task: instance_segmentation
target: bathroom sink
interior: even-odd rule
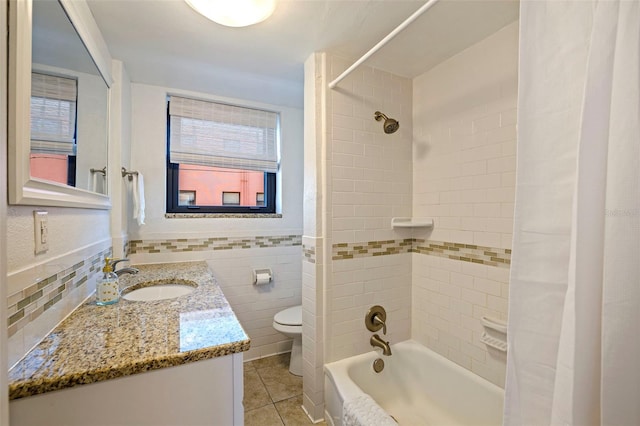
[[[189,281],[182,281],[174,280],[172,281],[166,281],[145,283],[137,284],[126,289],[122,293],[121,297],[126,300],[133,301],[155,301],[175,298],[189,294],[193,292],[198,285]]]

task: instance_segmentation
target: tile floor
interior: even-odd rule
[[[302,378],[293,375],[288,372],[290,354],[286,353],[244,363],[244,394],[245,426],[308,425],[312,423],[301,407],[302,403]],[[323,421],[320,425],[327,425]]]

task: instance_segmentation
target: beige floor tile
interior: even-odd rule
[[[246,410],[244,414],[245,418],[245,426],[282,426],[283,424],[277,411],[273,404],[270,404],[263,407],[247,411]]]
[[[257,370],[273,402],[281,401],[302,394],[302,377],[294,376],[288,372],[288,368],[284,369],[280,366],[274,366],[276,367],[258,368]]]
[[[253,361],[243,362],[243,369],[244,371],[251,370],[255,370],[255,366],[253,365]]]
[[[257,369],[279,366],[288,370],[290,359],[290,353],[285,353],[264,358],[257,359],[250,362],[253,367]]]
[[[245,368],[244,373],[244,396],[243,403],[245,411],[246,411],[261,407],[273,403],[264,385],[257,372],[254,368]]]
[[[302,395],[298,395],[298,396],[275,403],[276,408],[285,426],[305,426],[313,424],[302,408]],[[327,425],[323,421],[320,425]]]

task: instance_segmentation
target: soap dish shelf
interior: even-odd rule
[[[431,228],[435,225],[433,219],[429,218],[422,218],[400,217],[394,217],[391,221],[392,228]]]
[[[498,350],[503,352],[507,352],[507,342],[503,340],[489,336],[486,332],[483,332],[480,338],[480,341],[488,346],[492,347]]]
[[[481,316],[481,322],[484,327],[498,332],[506,335],[507,331],[507,323],[501,320],[485,316]]]
[[[507,340],[507,323],[501,320],[485,316],[481,317],[481,322],[486,331],[483,332],[480,338],[481,342],[488,346],[503,352],[507,352],[508,347]]]

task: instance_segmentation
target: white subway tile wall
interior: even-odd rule
[[[411,267],[412,258],[410,252],[392,255],[374,256],[362,258],[333,261],[333,285],[328,297],[331,301],[330,319],[332,327],[331,344],[334,360],[344,358],[373,350],[369,342],[372,333],[365,328],[365,315],[371,306],[382,305],[387,313],[387,334],[380,336],[392,343],[409,339],[411,335],[410,307],[411,303]]]
[[[518,24],[514,23],[414,79],[414,134],[413,215],[419,217],[434,217],[435,225],[426,242],[441,241],[511,250],[515,177],[517,65]],[[507,320],[509,270],[507,263],[494,266],[466,262],[436,256],[413,253],[412,337],[451,360],[500,386],[504,386],[505,372],[505,355],[481,343],[479,339],[483,331],[480,319],[483,315]]]
[[[327,234],[331,239],[328,244],[366,245],[371,242],[392,242],[411,237],[410,231],[391,229],[391,218],[397,216],[411,216],[412,146],[412,80],[366,66],[360,66],[333,90],[327,92],[326,114],[328,135],[327,140],[327,175],[328,191]],[[328,362],[372,350],[369,340],[371,333],[364,327],[364,316],[371,305],[382,304],[387,311],[388,334],[384,338],[393,342],[410,338],[411,274],[411,253],[393,248],[394,255],[379,255],[352,259],[344,258],[331,260],[331,275],[327,281],[326,298],[327,304],[326,337],[325,348]],[[334,55],[327,55],[327,72],[330,80],[336,77],[352,63]],[[400,127],[396,133],[384,134],[382,123],[373,118],[377,110],[399,121]]]
[[[504,386],[506,360],[504,354],[487,346],[479,340],[484,330],[480,321],[481,316],[487,316],[507,321],[507,312],[509,269],[469,263],[428,255],[413,253],[413,272],[412,337],[444,356],[490,381],[500,386]]]
[[[318,284],[317,280],[322,278],[323,258],[321,248],[323,239],[303,236],[303,250],[304,254],[302,267],[303,345],[303,404],[309,416],[316,420],[324,417],[324,375],[323,366],[324,362],[322,324],[323,320],[322,305],[323,301],[322,286]]]

